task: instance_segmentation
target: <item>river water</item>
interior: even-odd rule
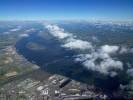
[[[74,55],[77,53],[73,51],[65,49],[60,46],[60,42],[50,35],[47,34],[46,36],[42,37],[38,35],[38,31],[36,31],[29,35],[29,37],[24,37],[19,40],[16,44],[16,48],[19,54],[23,55],[25,58],[31,62],[35,63],[40,66],[41,69],[53,74],[59,74],[81,82],[89,84],[93,84],[105,90],[109,90],[110,91],[115,90],[119,87],[120,83],[118,77],[102,77],[97,74],[85,69],[80,63],[76,62],[74,62]],[[27,44],[30,43],[36,43],[40,45],[43,45],[45,49],[41,50],[34,50],[28,47]]]

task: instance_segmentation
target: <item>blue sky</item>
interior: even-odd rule
[[[0,0],[0,20],[46,20],[56,20],[54,19],[61,20],[67,19],[69,20],[73,19],[77,20],[75,19],[81,20],[79,19],[86,20],[90,20],[94,19],[99,20],[133,20],[133,0]]]

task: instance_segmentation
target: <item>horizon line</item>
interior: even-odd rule
[[[133,22],[133,19],[127,20],[119,20],[105,19],[106,20],[100,19],[0,19],[0,22],[5,21],[77,21],[75,22],[81,21],[94,22],[109,22],[107,21],[116,22]]]

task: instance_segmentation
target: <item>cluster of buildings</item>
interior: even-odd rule
[[[108,98],[106,94],[96,91],[95,92],[96,88],[93,86],[89,86],[85,84],[75,81],[63,76],[57,75],[56,74],[51,76],[46,80],[42,81],[35,80],[31,78],[28,78],[15,81],[9,83],[4,86],[0,89],[0,100],[74,100],[95,99],[106,99]]]

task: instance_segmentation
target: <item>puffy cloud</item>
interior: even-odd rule
[[[10,32],[5,32],[2,34],[10,34]]]
[[[65,31],[61,28],[60,28],[56,25],[45,25],[45,27],[49,30],[50,34],[51,34],[59,39],[63,39],[63,42],[62,47],[71,49],[88,50],[88,53],[84,54],[80,54],[76,56],[75,61],[77,62],[81,62],[83,66],[84,66],[89,70],[96,71],[106,75],[109,75],[113,77],[118,74],[117,73],[116,70],[123,70],[123,63],[121,61],[113,59],[111,56],[111,54],[115,54],[118,50],[119,52],[119,46],[111,45],[104,45],[98,48],[95,48],[92,44],[91,42],[86,41],[78,39],[76,39],[76,37],[71,34],[67,32],[63,32]]]
[[[71,36],[71,34],[64,32],[65,31],[61,28],[60,28],[56,25],[46,25],[45,27],[49,30],[52,35],[60,39],[63,39],[67,37]]]
[[[130,51],[130,49],[128,47],[124,46],[123,45],[120,49],[119,53],[122,54],[131,52]]]
[[[133,48],[132,49],[131,47],[130,52],[133,53]]]
[[[106,53],[115,53],[119,50],[119,46],[113,46],[107,45],[103,45],[102,47],[101,45],[101,50]]]
[[[116,69],[123,70],[123,66],[122,62],[115,60],[111,59],[113,58],[109,58],[107,59],[103,59],[105,60],[101,61],[100,66],[101,68],[101,72],[106,73],[113,69]]]
[[[94,56],[91,54],[80,54],[76,56],[75,61],[82,62],[88,59],[90,59]]]
[[[36,29],[32,28],[25,31],[26,32],[31,32],[36,31],[34,30]]]
[[[20,30],[21,28],[21,26],[17,26],[19,27],[8,30],[11,32],[15,32]]]
[[[9,34],[13,32],[19,31],[21,28],[21,26],[19,26],[17,27],[9,30],[9,31],[2,33],[5,34]]]
[[[78,55],[75,59],[75,61],[79,61],[84,63],[81,63],[88,69],[93,71],[97,71],[106,75],[109,75],[113,77],[114,76],[118,74],[113,70],[123,70],[123,64],[122,62],[118,60],[114,60],[110,55],[112,54],[110,53],[114,53],[119,49],[113,49],[109,51],[108,49],[104,49],[102,48],[106,46],[102,46],[102,47],[99,48],[101,49],[98,49],[87,54],[82,54]],[[107,46],[108,48],[112,47],[116,47],[114,46],[108,46],[110,45]]]
[[[16,29],[12,29],[9,31],[13,32],[18,31],[20,30],[17,28]]]
[[[77,39],[69,39],[63,46],[63,47],[73,49],[79,49],[83,50],[88,49],[92,49],[93,48],[91,43],[89,43],[89,42]]]
[[[133,90],[133,80],[131,80],[129,84],[127,86],[128,89]]]
[[[129,90],[133,90],[133,80],[132,80],[128,83],[130,84],[124,85],[120,84],[120,88],[123,90],[124,89]]]
[[[65,43],[61,46],[63,47],[71,49],[79,49],[83,50],[88,49],[92,49],[92,44],[89,42],[81,40],[74,38],[76,37],[71,34],[67,32],[64,32],[64,29],[60,28],[56,25],[46,25],[45,27],[49,30],[52,35],[60,39],[65,39]]]
[[[82,64],[88,69],[94,71],[96,71],[102,73],[106,75],[109,75],[113,77],[114,76],[118,74],[114,71],[114,69],[123,70],[123,63],[121,61],[117,60],[115,60],[108,55],[109,54],[104,54],[101,52],[95,52],[88,54],[84,54],[78,55],[76,59],[74,60],[77,61],[83,62]],[[102,56],[103,55],[105,56]]]
[[[99,40],[96,36],[92,36],[92,40],[95,42],[99,42]]]
[[[128,84],[124,85],[120,84],[120,88],[122,89],[133,90],[133,79],[131,79]],[[133,68],[129,68],[128,70],[127,68],[127,74],[128,76],[133,78]]]
[[[126,64],[128,68],[131,68],[132,67],[130,63],[128,61]]]
[[[122,54],[129,53],[133,53],[133,48],[125,47],[127,46],[122,46],[120,49],[119,53]]]
[[[127,70],[127,73],[128,75],[133,77],[133,68],[131,68]]]
[[[110,76],[113,77],[114,77],[118,74],[116,72],[112,71],[111,73],[110,71]]]
[[[88,60],[87,59],[84,63],[83,61],[83,64],[86,68],[90,70],[95,71],[102,73],[106,75],[109,75],[113,77],[118,74],[114,71],[112,70],[117,69],[122,70],[123,69],[123,65],[122,62],[113,60],[114,59],[107,59],[100,62],[100,64],[96,64],[95,60],[96,61],[97,60],[92,59]]]
[[[23,37],[28,37],[30,35],[26,34],[21,34],[18,36]]]

